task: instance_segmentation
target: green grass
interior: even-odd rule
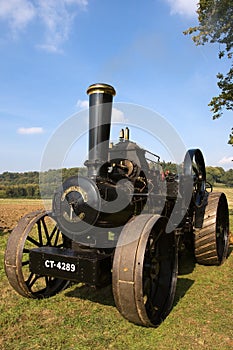
[[[107,287],[101,290],[96,290],[83,286],[74,285],[61,293],[49,299],[37,300],[23,298],[14,292],[10,286],[4,272],[3,265],[3,257],[8,234],[2,234],[0,238],[0,288],[1,292],[0,313],[0,350],[32,350],[36,349],[65,350],[73,349],[77,350],[134,349],[152,350],[156,349],[189,350],[195,349],[218,350],[233,349],[233,252],[221,267],[211,267],[195,265],[192,258],[188,253],[181,257],[180,269],[174,306],[171,312],[164,322],[157,329],[140,327],[130,323],[119,314],[114,304],[111,288]],[[229,199],[231,214],[231,230],[233,223],[233,190],[223,188]]]

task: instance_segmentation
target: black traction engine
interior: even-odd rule
[[[74,176],[69,178],[55,191],[51,213],[43,210],[30,213],[23,217],[10,235],[5,254],[5,270],[10,283],[15,290],[24,297],[35,298],[44,298],[52,296],[68,287],[71,282],[77,282],[100,288],[111,284],[116,306],[122,315],[131,322],[145,326],[158,326],[171,310],[175,294],[178,269],[178,253],[180,249],[191,249],[198,263],[208,265],[221,265],[227,256],[229,240],[229,223],[228,206],[225,193],[207,191],[205,163],[200,149],[189,149],[184,157],[182,174],[162,174],[158,155],[143,149],[129,139],[129,128],[121,129],[119,143],[109,143],[110,137],[112,102],[115,91],[112,86],[105,84],[95,84],[88,87],[89,103],[89,154],[86,162],[87,176]],[[148,152],[155,160],[147,159]]]

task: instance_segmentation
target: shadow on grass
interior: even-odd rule
[[[173,304],[173,306],[174,308],[185,295],[190,288],[191,288],[194,283],[194,280],[187,278],[179,278],[178,276],[174,301]]]
[[[186,277],[179,277],[179,276],[191,274],[193,271],[195,267],[196,263],[193,253],[187,250],[184,250],[179,256],[179,267],[177,283],[174,301],[173,303],[173,307],[177,305],[182,298],[184,297],[187,292],[192,286],[194,284],[194,280],[191,279]]]
[[[104,305],[112,306],[116,306],[115,305],[114,299],[112,291],[112,286],[110,285],[106,287],[100,289],[91,287],[86,285],[77,286],[77,287],[74,290],[65,292],[67,293],[64,294],[69,297],[74,297],[82,299],[87,300]]]
[[[79,298],[84,300],[88,300],[92,302],[100,304],[110,306],[114,306],[115,308],[115,302],[113,296],[112,290],[112,286],[110,285],[101,289],[95,289],[91,287],[84,285],[82,286],[77,286],[74,290],[70,291],[67,291],[65,295],[69,297]],[[176,291],[174,300],[173,305],[173,307],[177,305],[191,287],[195,281],[188,278],[179,278],[178,276]]]
[[[69,297],[73,297],[91,301],[99,304],[111,306],[115,306],[115,304],[111,285],[100,289],[91,287],[84,284],[83,285],[79,284],[75,289],[66,292],[65,295]],[[184,275],[188,274],[192,272],[195,266],[195,261],[191,253],[184,253],[180,256],[179,263],[179,275]],[[193,285],[194,281],[188,278],[178,278],[174,304],[173,306],[175,306],[191,287]]]

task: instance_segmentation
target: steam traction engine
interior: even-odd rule
[[[168,314],[173,304],[178,270],[178,251],[180,247],[191,247],[198,263],[209,265],[221,265],[227,256],[229,236],[229,221],[227,200],[223,193],[207,192],[205,165],[200,149],[189,150],[184,157],[183,172],[180,176],[172,174],[162,179],[158,169],[158,162],[147,162],[146,151],[130,140],[128,128],[121,130],[119,143],[109,146],[112,104],[112,99],[115,94],[114,88],[105,84],[90,85],[87,91],[90,103],[89,112],[89,156],[86,162],[88,177],[77,175],[66,180],[55,192],[51,212],[39,211],[28,214],[21,219],[9,237],[5,254],[5,270],[10,283],[15,290],[24,297],[35,298],[44,298],[52,296],[66,288],[71,281],[82,282],[88,285],[102,287],[112,283],[113,294],[117,308],[124,317],[130,321],[143,326],[157,326]]]

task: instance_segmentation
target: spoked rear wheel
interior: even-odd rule
[[[208,198],[208,202],[205,208],[203,220],[202,229],[196,230],[195,237],[195,255],[196,259],[199,264],[210,265],[218,265],[222,264],[225,260],[227,256],[229,244],[229,220],[228,205],[226,197],[224,193],[213,193],[215,192],[209,194]]]
[[[113,264],[113,293],[116,305],[121,314],[127,319],[133,323],[145,326],[157,326],[163,321],[170,311],[173,303],[175,293],[177,277],[178,261],[177,246],[174,232],[166,233],[167,218],[156,215],[145,214],[136,217],[125,225],[121,233],[115,252]]]
[[[59,292],[68,286],[69,281],[62,280],[57,278],[46,276],[37,275],[31,272],[29,268],[29,253],[31,249],[46,246],[64,247],[66,243],[62,234],[57,227],[55,221],[50,217],[50,213],[43,211],[37,211],[28,214],[21,219],[10,235],[7,244],[5,255],[5,268],[6,274],[11,285],[18,293],[25,297],[34,298],[44,298],[52,296]]]

